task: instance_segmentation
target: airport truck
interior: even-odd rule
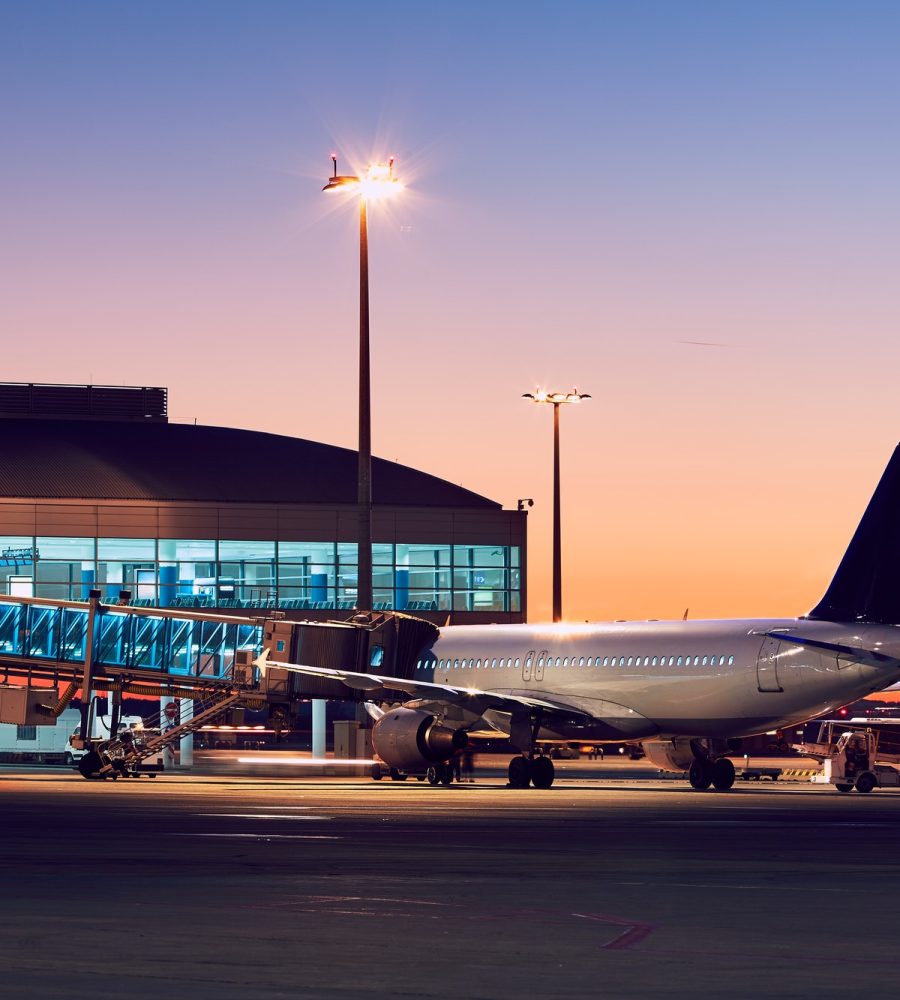
[[[69,748],[69,738],[80,720],[80,712],[74,709],[66,709],[59,717],[55,725],[19,725],[12,723],[0,723],[0,760],[7,762],[28,762],[48,764],[64,764],[73,762]]]
[[[833,785],[839,792],[847,793],[854,789],[865,794],[876,788],[891,787],[900,787],[900,771],[896,765],[900,764],[900,756],[879,752],[879,733],[871,728],[849,728],[839,723],[828,722],[823,725],[818,742],[797,745],[795,749],[822,760],[823,771],[810,777],[812,782]],[[836,736],[837,729],[843,730]]]

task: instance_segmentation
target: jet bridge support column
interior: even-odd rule
[[[84,669],[82,687],[81,724],[81,737],[84,746],[90,747],[92,737],[94,708],[92,694],[94,658],[94,641],[95,623],[99,613],[101,592],[97,590],[90,590],[85,635]]]
[[[326,751],[326,701],[322,699],[313,699],[311,703],[312,707],[312,754],[313,758],[321,759],[325,757]]]
[[[182,736],[179,748],[180,768],[190,768],[193,764],[193,757],[194,735],[191,731]],[[188,723],[193,719],[194,711],[194,701],[188,698],[178,699],[179,713],[179,721],[183,724]]]

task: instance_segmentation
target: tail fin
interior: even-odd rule
[[[829,587],[821,601],[809,614],[809,618],[843,622],[861,621],[886,624],[900,624],[900,445],[895,450]]]

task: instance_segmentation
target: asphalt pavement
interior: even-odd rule
[[[521,998],[526,997],[840,997],[897,993],[900,867],[896,854],[900,791],[844,794],[799,782],[738,784],[731,792],[693,792],[682,782],[626,772],[566,776],[548,791],[506,789],[500,776],[448,788],[343,777],[168,774],[152,779],[93,783],[58,769],[2,768],[0,778],[4,847],[0,865],[0,998],[252,1000],[281,997]]]

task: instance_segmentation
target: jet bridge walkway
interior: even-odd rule
[[[0,667],[7,682],[9,677],[57,679],[83,675],[89,638],[92,646],[92,670],[95,677],[129,676],[175,684],[196,683],[214,686],[229,679],[238,651],[250,651],[254,659],[262,650],[264,624],[262,620],[216,615],[195,611],[138,608],[89,602],[52,602],[31,598],[0,597]]]
[[[92,733],[92,702],[85,693],[111,692],[113,704],[112,731],[117,732],[122,696],[168,696],[192,703],[190,718],[178,725],[150,723],[148,739],[130,737],[101,741],[85,739],[79,768],[86,777],[115,777],[222,715],[230,707],[255,703],[262,708],[266,699],[256,688],[252,664],[263,648],[264,621],[193,611],[139,608],[102,604],[97,597],[86,603],[0,596],[0,721],[29,725],[51,725],[79,690],[82,694],[82,733]]]
[[[270,715],[283,721],[296,714],[298,703],[311,698],[361,699],[362,695],[340,683],[271,668],[261,678],[252,665],[265,648],[275,660],[362,671],[376,667],[381,674],[411,677],[419,653],[439,634],[434,624],[405,614],[382,612],[355,614],[348,621],[302,622],[285,620],[281,615],[255,619],[190,610],[106,605],[95,595],[86,603],[0,595],[0,721],[28,725],[51,725],[79,690],[82,696],[82,733],[92,733],[90,693],[112,692],[112,732],[116,732],[122,696],[168,696],[193,702],[192,718],[179,725],[161,725],[159,735],[137,743],[113,739],[96,748],[91,738],[85,739],[81,770],[85,776],[112,776],[200,728],[233,706],[268,707]]]

